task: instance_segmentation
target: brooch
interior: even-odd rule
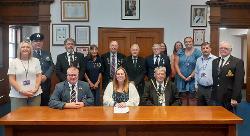
[[[50,58],[48,56],[44,59],[46,59],[46,61],[50,61]]]
[[[226,75],[226,77],[233,77],[234,75],[232,71],[230,70],[229,70]]]
[[[225,65],[227,65],[231,62],[229,60]]]

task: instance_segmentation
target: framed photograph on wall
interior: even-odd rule
[[[84,54],[84,56],[85,58],[88,54],[89,50],[89,46],[85,46],[83,47],[76,47],[76,52],[80,52],[80,53]]]
[[[140,20],[140,0],[121,0],[121,19],[124,20]]]
[[[64,41],[65,39],[70,37],[70,24],[52,24],[52,45],[57,46],[62,46],[64,45]]]
[[[89,21],[89,1],[87,0],[70,0],[72,1],[66,0],[61,0],[61,20],[62,22],[67,21],[72,21],[76,22],[77,21],[82,22]]]
[[[75,26],[75,35],[76,45],[79,46],[83,46],[90,45],[90,26]]]
[[[206,27],[207,25],[207,6],[205,5],[191,5],[191,27]]]
[[[204,41],[205,43],[205,29],[193,29],[193,37],[195,47],[196,46],[200,46]]]

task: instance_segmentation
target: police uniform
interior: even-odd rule
[[[53,72],[53,66],[54,66],[52,58],[50,53],[41,49],[42,50],[33,50],[33,57],[37,58],[39,59],[42,71],[42,74],[46,76],[47,78],[47,80],[41,83],[41,87],[43,92],[41,96],[41,106],[47,106],[48,104],[49,99],[50,95],[51,81],[51,76]],[[30,36],[30,40],[33,42],[34,41],[42,41],[44,39],[44,35],[40,33],[35,33]]]

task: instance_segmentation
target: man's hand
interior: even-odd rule
[[[238,105],[238,102],[236,100],[232,99],[231,100],[231,105],[234,107]]]
[[[45,75],[42,75],[42,80],[40,81],[44,82],[48,79],[47,78]]]
[[[78,109],[79,108],[84,107],[84,103],[82,102],[74,102],[70,103],[66,103],[64,106],[64,108],[74,109]]]

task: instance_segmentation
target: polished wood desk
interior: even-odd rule
[[[86,107],[79,109],[64,109],[66,110],[51,109],[47,107],[24,107],[8,114],[0,119],[0,125],[4,125],[5,127],[6,136],[62,136],[107,136],[162,136],[160,135],[169,136],[236,136],[236,124],[244,122],[243,120],[222,107],[216,106],[207,107],[187,106],[174,106],[168,107],[143,106],[139,107],[130,107],[129,113],[123,114],[113,114],[113,107]]]

